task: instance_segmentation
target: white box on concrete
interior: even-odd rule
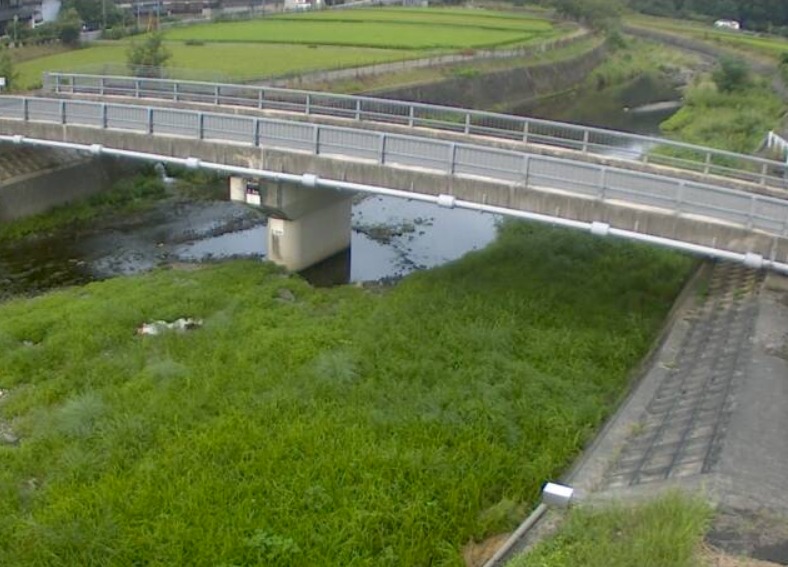
[[[564,508],[568,507],[574,492],[574,489],[568,486],[555,483],[547,482],[542,491],[542,501],[545,505],[555,507]]]

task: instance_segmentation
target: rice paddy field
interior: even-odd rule
[[[165,34],[165,42],[172,55],[168,65],[186,78],[213,80],[246,80],[327,69],[351,67],[424,57],[461,50],[519,45],[546,40],[561,34],[549,21],[519,14],[482,10],[437,9],[378,9],[291,14],[244,21],[201,24],[170,29]],[[50,70],[99,73],[118,72],[124,68],[129,44],[136,39],[126,39],[116,42],[99,42],[76,50],[18,62],[21,88],[30,88],[40,83],[43,72]]]
[[[238,261],[115,279],[0,305],[0,433],[20,438],[0,445],[0,565],[91,565],[462,566],[462,546],[512,528],[535,502],[541,483],[560,474],[624,394],[631,370],[649,347],[692,264],[691,259],[667,251],[538,226],[506,222],[494,244],[443,267],[410,276],[394,287],[317,289],[264,263]],[[198,317],[204,325],[191,332],[139,337],[134,331],[142,322]]]
[[[522,43],[551,34],[554,28],[549,22],[511,13],[503,13],[480,10],[445,10],[371,9],[367,10],[329,11],[292,15],[276,16],[258,20],[197,25],[167,31],[166,38],[172,41],[198,40],[216,42],[257,42],[332,45],[375,47],[394,49],[453,49],[491,47]]]

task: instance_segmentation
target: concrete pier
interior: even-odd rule
[[[351,238],[352,193],[280,183],[261,184],[254,180],[237,177],[230,177],[230,194],[231,200],[261,207],[269,214],[267,237],[268,259],[290,271],[302,271],[350,247]]]

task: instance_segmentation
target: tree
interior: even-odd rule
[[[138,76],[155,77],[161,77],[163,69],[167,61],[171,58],[171,54],[164,44],[161,32],[155,32],[148,35],[147,39],[141,43],[132,42],[127,55],[127,63],[132,73]]]
[[[0,77],[5,77],[5,89],[10,91],[18,75],[16,71],[8,49],[3,47],[0,51]]]
[[[734,57],[721,57],[718,68],[712,73],[712,78],[720,91],[725,92],[730,92],[744,88],[749,84],[749,69],[746,63],[741,59]]]
[[[73,8],[68,8],[65,10],[61,11],[57,21],[58,31],[58,36],[61,42],[66,45],[74,46],[79,44],[82,22],[77,11]]]
[[[66,0],[63,4],[63,8],[67,9],[71,8],[75,9],[83,23],[90,29],[98,29],[106,26],[111,27],[117,23],[122,22],[124,16],[113,0]]]
[[[557,13],[564,17],[578,21],[595,29],[610,29],[619,21],[623,7],[619,0],[552,0]]]

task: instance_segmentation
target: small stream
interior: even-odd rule
[[[266,251],[266,220],[259,212],[244,205],[222,201],[171,202],[161,202],[151,211],[120,220],[111,219],[89,230],[64,230],[55,236],[35,238],[12,244],[0,244],[0,300],[17,295],[35,294],[58,287],[83,284],[94,280],[143,272],[158,266],[182,262],[204,262],[237,257],[264,259]],[[434,267],[486,246],[496,237],[497,216],[470,211],[444,209],[431,204],[379,196],[371,196],[360,200],[353,206],[351,250],[305,272],[305,277],[317,285],[332,284],[340,281],[365,282],[395,280],[416,270]],[[674,87],[655,83],[653,79],[644,77],[625,86],[586,93],[565,94],[511,109],[513,113],[647,134],[658,134],[660,123],[678,108],[680,94]]]

